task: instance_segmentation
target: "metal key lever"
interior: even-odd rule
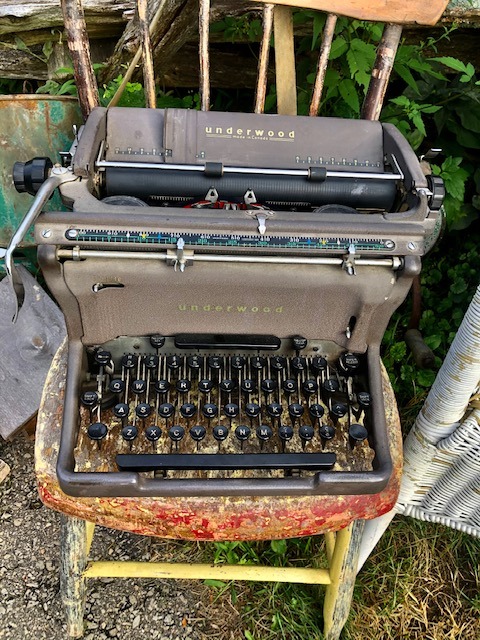
[[[23,283],[13,261],[13,255],[18,246],[23,239],[26,233],[41,212],[43,207],[57,187],[66,182],[74,181],[80,179],[73,174],[71,168],[59,167],[54,167],[51,171],[50,177],[46,179],[39,189],[33,202],[11,240],[4,256],[5,267],[7,275],[10,279],[15,296],[15,312],[12,320],[15,324],[19,311],[23,304],[25,295]]]

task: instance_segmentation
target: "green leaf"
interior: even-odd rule
[[[434,335],[430,336],[426,336],[424,337],[424,341],[429,348],[433,350],[438,349],[438,348],[441,344],[442,341],[441,336],[437,335]]]
[[[44,44],[42,48],[42,52],[45,57],[46,60],[48,61],[53,52],[53,43],[50,39],[44,43]]]
[[[421,114],[418,112],[414,112],[411,117],[413,123],[420,133],[424,136],[426,136],[426,131],[424,123]]]
[[[357,92],[353,81],[347,78],[342,81],[339,85],[339,91],[341,96],[347,105],[353,110],[355,114],[358,114],[360,110],[359,100]]]
[[[449,68],[459,72],[468,73],[467,67],[463,62],[453,57],[447,56],[449,57],[441,57],[431,58],[431,59],[441,63]]]
[[[277,555],[284,556],[286,552],[287,548],[287,544],[285,540],[281,539],[283,540],[272,540],[270,543],[271,548],[273,552]]]
[[[467,108],[459,110],[458,114],[460,118],[461,123],[463,127],[473,132],[480,133],[480,110],[476,109],[468,109]]]
[[[205,585],[221,589],[226,588],[227,584],[224,582],[219,580],[213,579],[207,579],[203,581]]]
[[[465,292],[468,288],[467,284],[463,278],[459,278],[450,286],[450,291],[455,294],[459,294]]]
[[[395,70],[408,86],[410,86],[417,94],[421,94],[419,90],[418,85],[411,72],[409,68],[406,65],[400,64],[395,67]]]
[[[250,631],[246,630],[244,630],[244,636],[246,640],[255,640],[254,636],[253,635]]]
[[[346,52],[348,48],[348,44],[342,36],[337,36],[332,42],[329,58],[329,60],[334,60],[341,56]]]
[[[14,39],[16,48],[19,50],[26,52],[30,52],[29,48],[28,47],[25,43],[19,36],[15,36]]]
[[[318,40],[319,36],[323,29],[325,22],[325,15],[319,12],[315,12],[313,23],[313,33],[312,37],[311,50],[313,50]]]
[[[419,385],[427,388],[431,386],[435,380],[436,374],[433,370],[421,370],[418,371],[416,380]]]

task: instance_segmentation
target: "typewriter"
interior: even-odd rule
[[[373,121],[189,111],[180,109],[95,108],[59,167],[41,158],[14,166],[16,188],[37,194],[24,226],[36,217],[35,230],[39,262],[49,288],[65,313],[69,342],[62,434],[57,469],[61,489],[74,496],[161,496],[373,494],[385,488],[392,470],[382,396],[380,343],[391,314],[404,299],[424,255],[440,233],[442,184],[423,173],[413,150],[394,126]],[[42,205],[57,186],[69,212],[41,212]],[[9,267],[21,302],[13,263]]]

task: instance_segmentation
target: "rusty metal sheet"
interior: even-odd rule
[[[398,495],[402,464],[402,445],[399,419],[394,394],[384,367],[382,375],[387,426],[394,471],[387,486],[382,492],[373,495],[317,496],[289,496],[283,497],[261,496],[230,497],[114,498],[77,498],[66,495],[59,487],[55,469],[59,446],[63,411],[63,398],[66,369],[67,347],[66,342],[55,355],[45,386],[37,423],[35,461],[38,488],[42,501],[52,509],[105,526],[144,535],[181,539],[214,540],[254,540],[287,538],[311,535],[342,529],[354,520],[374,518],[390,510],[394,505]]]
[[[0,100],[0,247],[6,247],[9,241],[32,202],[32,195],[17,193],[12,183],[12,170],[15,161],[26,161],[36,156],[48,156],[55,162],[60,162],[59,151],[69,150],[73,139],[72,125],[83,123],[76,97],[38,95],[1,95]],[[47,205],[50,210],[62,209],[60,198],[57,193]],[[32,229],[27,235],[22,246],[33,247]]]

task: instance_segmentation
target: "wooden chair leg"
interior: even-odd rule
[[[85,584],[84,572],[86,568],[88,549],[93,533],[91,526],[87,536],[87,523],[83,520],[77,518],[61,515],[61,546],[60,583],[61,593],[66,615],[68,638],[81,638],[84,632]]]
[[[359,520],[335,534],[335,542],[333,551],[330,547],[328,555],[331,555],[330,568],[331,583],[326,588],[324,603],[324,640],[338,640],[348,617],[357,572],[358,560],[364,524],[364,520]]]

